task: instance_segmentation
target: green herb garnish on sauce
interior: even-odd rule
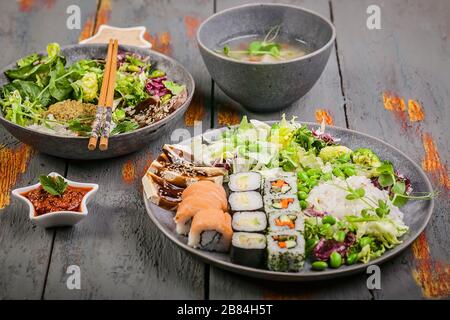
[[[55,196],[59,196],[63,195],[66,190],[68,184],[63,178],[59,176],[55,177],[43,175],[40,175],[39,180],[44,190],[50,194]]]

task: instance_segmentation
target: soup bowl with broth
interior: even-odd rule
[[[280,110],[292,104],[306,94],[315,84],[324,70],[330,55],[335,38],[335,28],[327,19],[311,11],[295,6],[280,4],[250,4],[236,7],[222,11],[205,20],[198,29],[197,36],[198,46],[208,71],[215,82],[228,96],[248,109],[255,112],[271,112]]]

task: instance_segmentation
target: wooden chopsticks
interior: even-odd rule
[[[99,149],[102,151],[108,150],[108,142],[110,131],[110,127],[112,115],[112,111],[114,96],[114,88],[116,75],[118,47],[118,40],[109,39],[108,49],[103,79],[95,119],[92,125],[92,131],[88,146],[88,150],[95,150],[97,146],[98,137],[100,137]]]

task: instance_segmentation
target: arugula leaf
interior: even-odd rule
[[[41,90],[41,88],[32,81],[19,80],[17,79],[10,83],[4,88],[6,89],[12,92],[12,91],[17,90],[20,94],[22,98],[29,98],[30,101],[34,101],[39,94]]]
[[[21,62],[21,66],[19,68],[5,71],[5,75],[10,79],[31,80],[36,80],[39,75],[40,78],[44,74],[48,74],[52,68],[56,61],[60,61],[64,66],[65,62],[65,59],[59,55],[60,49],[59,45],[55,43],[52,43],[47,46],[47,50],[48,56],[40,60],[38,64],[28,64],[24,62]]]
[[[139,128],[139,125],[135,122],[130,120],[126,120],[126,121],[121,122],[111,131],[111,135],[128,132],[135,130]]]
[[[178,95],[179,94],[184,90],[185,86],[183,85],[179,85],[172,81],[163,81],[163,83],[168,90],[174,95]]]
[[[5,71],[5,74],[8,78],[13,79],[27,80],[32,78],[32,76],[39,72],[40,73],[48,72],[49,68],[48,69],[48,65],[40,64],[36,64],[38,65],[28,65],[17,69],[13,69]]]
[[[80,134],[85,135],[91,132],[92,130],[91,126],[81,122],[81,121],[77,119],[74,119],[70,121],[68,126],[69,130],[76,132]]]
[[[17,66],[20,68],[22,68],[33,64],[40,59],[40,57],[37,53],[33,53],[17,61]]]
[[[48,192],[50,194],[56,196],[61,196],[65,191],[68,185],[68,184],[63,178],[59,176],[55,177],[43,175],[39,175],[39,180],[44,190]]]
[[[70,94],[73,90],[71,83],[66,75],[68,75],[65,70],[62,62],[59,59],[56,64],[55,69],[50,72],[50,77],[51,77],[49,85],[49,91],[52,97],[54,97],[57,101],[61,101],[65,100],[69,98]]]

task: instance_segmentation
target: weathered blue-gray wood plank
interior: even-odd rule
[[[0,299],[40,299],[43,291],[53,238],[54,231],[33,226],[28,217],[28,207],[12,198],[10,205],[0,211]],[[0,58],[0,66],[4,66],[31,52],[45,50],[47,42],[58,42],[62,45],[77,41],[80,30],[67,30],[66,25],[66,8],[74,2],[65,0],[46,5],[42,2],[24,1],[2,1],[0,15],[0,44],[2,51]],[[2,172],[0,177],[2,188],[0,192],[8,194],[12,188],[37,183],[39,174],[48,173],[54,171],[64,174],[66,164],[64,160],[40,154],[30,148],[31,153],[25,163],[25,173],[17,173],[17,182],[12,186],[4,183],[8,178],[7,172]],[[1,161],[6,161],[6,154],[13,153],[18,154],[27,152],[24,146],[0,127],[0,147]],[[95,13],[96,7],[95,2],[84,2],[80,5],[83,13],[82,22],[86,21],[86,14]],[[10,173],[16,170],[22,161],[17,161],[6,169]]]
[[[331,1],[337,30],[337,40],[339,51],[349,125],[351,129],[368,133],[387,141],[403,151],[421,165],[427,153],[434,156],[433,150],[424,151],[424,143],[429,147],[432,140],[440,158],[440,162],[444,167],[449,160],[450,148],[448,141],[448,125],[450,118],[450,112],[448,104],[450,93],[448,86],[450,82],[450,27],[448,20],[450,13],[450,3],[446,1],[371,1]],[[425,234],[409,250],[382,266],[382,289],[374,291],[375,298],[380,299],[435,297],[433,298],[448,298],[450,294],[450,279],[448,271],[450,261],[449,216],[448,179],[445,183],[433,178],[433,186],[442,193],[437,200],[433,216]],[[383,105],[383,91],[403,99],[406,105],[409,99],[417,100],[421,104],[425,117],[423,121],[410,121],[407,104],[404,110],[399,109],[395,112],[386,110]],[[381,10],[381,30],[370,30],[366,27],[367,11],[368,5],[378,5]],[[442,168],[443,176],[448,178],[447,168]],[[428,174],[432,178],[436,170],[431,170]]]
[[[366,286],[366,275],[357,275],[342,279],[324,282],[310,283],[282,283],[262,281],[239,276],[211,267],[210,286],[210,299],[259,299],[263,298],[270,299],[371,299],[371,295]],[[218,126],[223,113],[221,106],[230,106],[238,115],[246,114],[251,118],[267,120],[279,120],[283,112],[290,116],[295,115],[302,121],[316,121],[316,109],[325,109],[332,118],[335,125],[345,127],[344,100],[341,90],[337,60],[335,50],[333,50],[323,74],[311,91],[299,101],[292,106],[280,112],[267,114],[257,114],[246,111],[223,94],[217,86],[214,103],[215,125]],[[281,1],[316,11],[326,17],[330,19],[329,1]],[[237,5],[245,3],[245,1],[218,1],[217,11]]]
[[[188,111],[193,118],[183,119],[172,125],[160,139],[148,143],[148,147],[137,153],[116,159],[86,163],[76,162],[69,162],[68,177],[71,179],[98,182],[100,189],[92,206],[90,215],[73,229],[58,229],[55,242],[45,295],[45,298],[77,298],[114,299],[118,298],[141,299],[201,299],[204,295],[204,264],[171,243],[151,222],[143,205],[141,184],[140,180],[151,160],[161,152],[161,146],[165,143],[170,143],[171,133],[176,129],[188,129],[192,131],[192,127],[188,127],[193,119],[202,120],[209,126],[209,113],[207,109],[211,84],[197,51],[195,40],[192,36],[198,22],[213,13],[213,1],[190,0],[181,2],[153,1],[108,1],[110,12],[104,2],[100,4],[100,21],[116,26],[125,26],[146,25],[148,33],[147,37],[154,45],[154,49],[170,55],[185,65],[196,78],[197,96],[194,106],[198,109]],[[67,290],[65,282],[68,276],[66,272],[67,267],[74,264],[81,268],[81,290]]]

